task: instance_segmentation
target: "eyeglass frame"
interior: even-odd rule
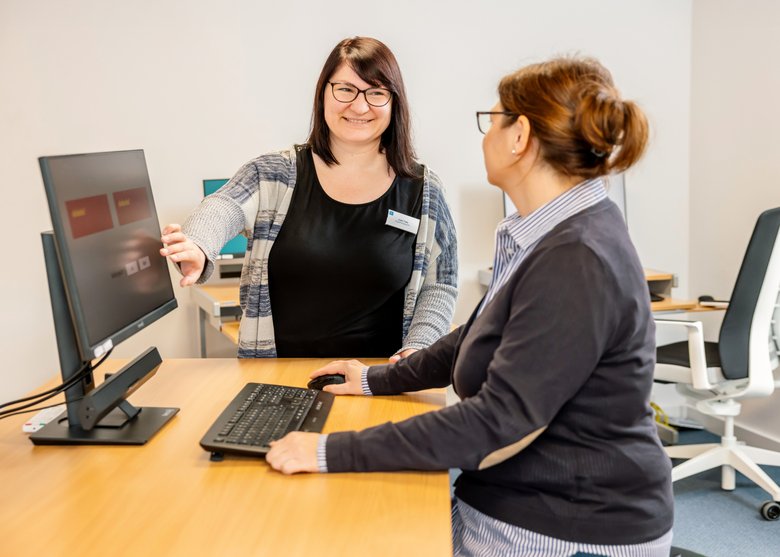
[[[353,84],[348,82],[333,82],[329,81],[327,82],[331,87],[332,97],[338,102],[346,104],[354,102],[362,92],[367,104],[376,108],[387,106],[392,99],[394,94],[392,90],[382,87],[371,87],[361,90]],[[357,90],[357,92],[352,100],[348,101],[343,101],[337,98],[335,94],[335,85],[347,85]],[[385,91],[390,94],[386,103],[379,105],[373,104],[368,98],[366,94],[370,90],[378,90]]]
[[[518,117],[521,115],[514,112],[508,111],[477,111],[476,116],[478,129],[483,135],[487,133],[487,131],[483,131],[480,122],[480,115],[496,115],[513,116]],[[491,121],[492,126],[492,118]]]

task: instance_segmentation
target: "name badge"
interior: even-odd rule
[[[416,234],[419,228],[420,220],[418,219],[393,210],[388,210],[388,216],[385,224],[413,234]]]

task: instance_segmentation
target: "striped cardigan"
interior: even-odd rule
[[[205,199],[183,225],[183,232],[204,251],[207,261],[198,283],[207,281],[214,269],[213,262],[221,248],[240,232],[249,239],[240,282],[240,301],[243,312],[239,333],[238,357],[277,357],[268,284],[268,262],[271,249],[286,216],[296,183],[296,150],[302,147],[294,147],[283,151],[262,155],[246,163],[226,185]],[[402,350],[425,348],[449,331],[457,293],[457,247],[454,227],[439,178],[425,166],[424,175],[422,213],[416,239],[413,272],[405,290]]]

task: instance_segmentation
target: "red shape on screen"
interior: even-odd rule
[[[152,216],[146,187],[141,187],[132,189],[115,192],[113,194],[114,202],[120,226],[137,221],[146,219]]]
[[[74,239],[75,239],[113,228],[113,224],[110,212],[108,199],[106,195],[99,195],[68,201],[65,202],[66,209],[71,230]]]

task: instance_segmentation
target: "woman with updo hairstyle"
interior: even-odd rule
[[[492,283],[468,322],[435,344],[395,364],[366,367],[357,361],[335,362],[311,374],[342,373],[347,383],[325,388],[332,393],[386,395],[452,384],[461,402],[396,424],[386,424],[363,431],[323,435],[295,433],[275,443],[268,457],[269,464],[285,473],[461,468],[452,505],[454,555],[539,556],[570,556],[579,552],[597,555],[667,557],[671,547],[673,511],[670,462],[659,443],[649,402],[655,357],[655,331],[644,273],[618,207],[607,197],[605,175],[630,168],[642,155],[648,139],[647,119],[636,103],[622,98],[604,66],[592,59],[560,58],[522,68],[502,79],[498,89],[499,102],[490,111],[477,114],[488,181],[508,194],[518,211],[498,224]]]

